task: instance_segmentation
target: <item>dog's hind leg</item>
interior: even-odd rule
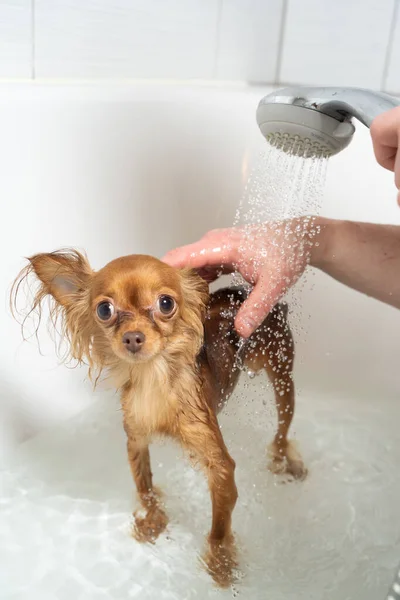
[[[265,369],[273,386],[276,404],[278,425],[275,437],[269,448],[270,470],[275,473],[287,473],[298,479],[305,479],[307,472],[301,457],[292,441],[288,439],[289,430],[293,418],[295,405],[295,388],[293,378],[294,348],[293,338],[286,318],[287,310],[286,305],[277,305],[260,328],[256,331],[250,344],[251,350],[246,354],[245,361],[246,366],[256,372]]]

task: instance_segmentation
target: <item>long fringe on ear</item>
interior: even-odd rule
[[[92,272],[85,256],[76,250],[70,250],[66,249],[47,254],[38,254],[27,259],[28,263],[19,273],[12,286],[10,294],[10,306],[13,317],[20,323],[23,339],[29,339],[34,335],[40,343],[38,335],[46,302],[47,303],[48,323],[49,334],[54,341],[57,355],[62,362],[76,366],[83,363],[88,365],[90,378],[98,380],[101,370],[101,362],[98,357],[94,355],[92,342],[93,336],[93,320],[90,309],[90,285],[84,285],[86,279],[88,282]],[[73,274],[80,285],[76,289],[65,294],[65,301],[61,302],[52,292],[52,284],[55,278]],[[52,265],[52,278],[46,281],[44,277],[39,276],[41,264],[46,261]],[[27,325],[32,321],[34,325],[34,330],[30,335],[26,335]],[[94,370],[100,372],[95,375]],[[20,304],[21,298],[25,300]]]
[[[184,298],[184,305],[183,318],[193,331],[199,342],[199,350],[200,348],[204,334],[204,322],[206,313],[206,309],[209,298],[209,285],[192,269],[181,269],[181,285]]]

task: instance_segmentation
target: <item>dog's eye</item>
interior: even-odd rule
[[[175,302],[173,298],[167,295],[163,295],[159,297],[158,303],[160,312],[164,314],[165,315],[171,314],[173,311],[175,307]]]
[[[114,314],[114,307],[112,303],[110,302],[104,301],[100,303],[99,303],[97,307],[97,315],[101,321],[108,321]]]

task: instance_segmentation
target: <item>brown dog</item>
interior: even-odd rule
[[[22,279],[34,272],[40,283],[31,309],[40,309],[42,300],[49,295],[54,301],[52,319],[62,316],[63,334],[68,339],[71,357],[88,363],[92,376],[98,377],[106,369],[120,392],[131,469],[145,514],[135,519],[135,537],[141,541],[154,541],[167,525],[167,518],[153,484],[150,463],[149,444],[153,435],[162,434],[176,439],[203,467],[208,479],[212,504],[212,522],[205,559],[209,572],[220,586],[227,586],[233,581],[236,561],[231,519],[237,496],[234,474],[235,464],[225,445],[216,416],[234,389],[241,371],[237,364],[239,340],[233,325],[236,310],[245,299],[245,292],[239,288],[223,289],[209,296],[207,284],[191,270],[177,270],[150,256],[134,255],[116,259],[97,272],[93,271],[85,257],[76,251],[34,255],[15,283],[13,297],[15,303]],[[274,472],[287,472],[300,479],[306,474],[302,461],[287,438],[294,409],[294,385],[292,379],[294,348],[287,320],[287,306],[279,303],[244,347],[241,358],[242,364],[255,372],[265,369],[274,386],[278,415],[278,429],[271,447],[271,467]]]

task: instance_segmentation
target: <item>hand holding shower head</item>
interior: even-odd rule
[[[292,87],[278,90],[266,96],[260,101],[257,111],[257,122],[265,138],[272,144],[295,154],[306,156],[332,156],[348,146],[353,136],[355,129],[351,121],[353,116],[369,128],[375,116],[400,105],[400,100],[385,94],[358,88],[314,87]]]

